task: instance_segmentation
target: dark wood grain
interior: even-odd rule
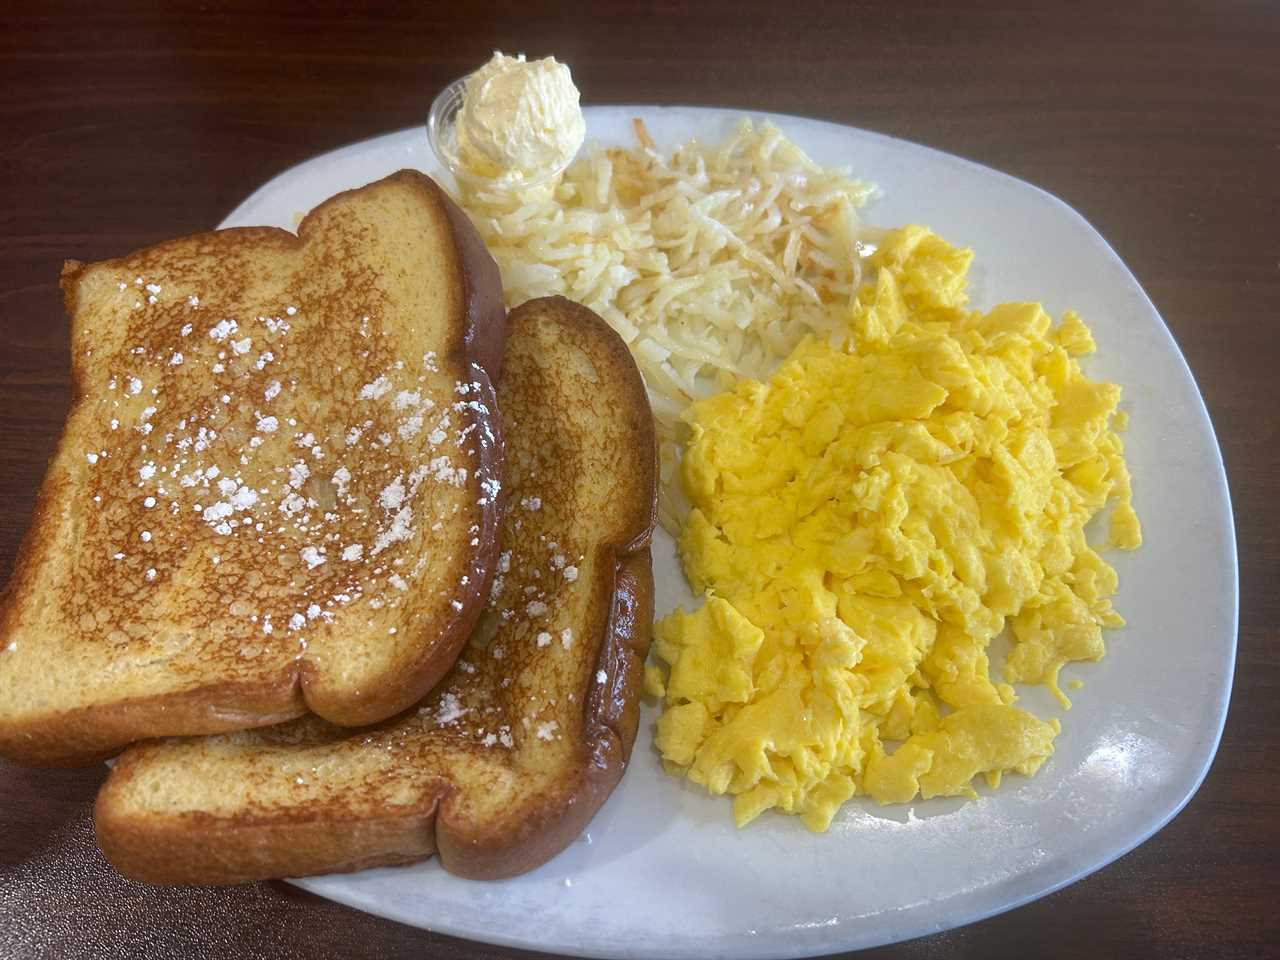
[[[1177,337],[1204,392],[1225,453],[1237,520],[1242,596],[1237,686],[1220,753],[1200,793],[1169,827],[1120,861],[1062,892],[971,927],[874,952],[881,957],[1263,956],[1277,950],[1280,828],[1275,754],[1280,713],[1280,523],[1280,415],[1280,8],[1268,3],[1162,4],[739,3],[536,4],[303,2],[271,4],[21,4],[0,4],[0,577],[9,571],[67,404],[67,336],[56,281],[63,258],[96,259],[214,224],[255,187],[290,165],[350,141],[422,122],[433,93],[498,48],[556,55],[571,63],[587,102],[696,103],[814,115],[925,143],[1009,172],[1065,198],[1105,235],[1143,283]],[[89,806],[103,771],[39,772],[3,765],[0,769],[0,957],[513,957],[521,954],[424,933],[357,913],[276,884],[222,890],[150,889],[121,880],[103,863],[92,842]]]

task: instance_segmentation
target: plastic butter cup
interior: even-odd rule
[[[520,194],[532,191],[552,191],[558,185],[564,173],[576,157],[570,157],[564,164],[532,176],[511,176],[491,177],[478,174],[466,167],[459,159],[457,141],[457,119],[465,98],[467,76],[449,83],[437,96],[430,107],[427,123],[427,133],[430,146],[438,159],[454,177],[459,187],[471,192],[484,192],[499,191],[512,194]]]

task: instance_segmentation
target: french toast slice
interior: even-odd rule
[[[454,668],[420,705],[392,721],[364,730],[345,730],[311,717],[262,730],[134,745],[117,761],[96,802],[98,841],[109,860],[130,877],[153,882],[220,883],[351,870],[410,862],[437,853],[447,870],[470,878],[499,878],[526,871],[549,859],[580,832],[620,778],[635,739],[642,672],[652,625],[652,572],[648,545],[657,507],[654,427],[639,374],[621,338],[589,310],[559,297],[528,302],[511,313],[506,357],[498,394],[506,442],[506,481],[513,502],[501,529],[502,554],[488,609]]]
[[[115,260],[66,266],[62,283],[72,327],[73,405],[0,607],[0,754],[36,764],[71,764],[108,756],[136,738],[228,731],[276,723],[311,711],[341,725],[368,724],[396,714],[423,697],[452,664],[484,607],[496,560],[502,444],[493,388],[503,357],[505,316],[497,267],[465,217],[429,177],[404,171],[322,203],[292,232],[271,228],[230,229],[180,238]]]

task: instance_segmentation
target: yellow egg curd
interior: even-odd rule
[[[1065,702],[1056,680],[1063,663],[1103,657],[1102,629],[1124,624],[1109,602],[1118,578],[1086,538],[1085,524],[1110,504],[1108,546],[1132,550],[1142,542],[1121,442],[1120,387],[1086,379],[1076,358],[1095,350],[1090,330],[1071,312],[1056,327],[1038,303],[1006,303],[984,313],[967,309],[967,274],[972,256],[918,226],[890,233],[874,256],[876,282],[863,286],[851,307],[848,343],[803,342],[767,382],[744,380],[731,390],[695,404],[684,415],[692,430],[681,468],[691,507],[679,543],[686,575],[706,602],[694,612],[677,611],[656,624],[656,664],[646,671],[647,688],[664,701],[655,739],[668,770],[734,799],[734,820],[742,826],[768,808],[798,814],[813,831],[825,831],[842,802],[860,793],[884,804],[938,796],[974,796],[971,780],[981,773],[993,787],[1007,770],[1032,776],[1051,753],[1059,726],[1016,707],[1012,682],[1045,683]],[[987,648],[1008,624],[1013,644],[1000,683],[990,676]]]

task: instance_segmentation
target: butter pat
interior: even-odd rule
[[[573,158],[585,140],[585,124],[579,102],[579,93],[572,80],[569,68],[552,57],[528,62],[522,54],[512,58],[496,51],[490,61],[467,79],[463,104],[458,114],[456,130],[458,161],[469,173],[498,180],[515,181],[533,179],[561,172]]]

